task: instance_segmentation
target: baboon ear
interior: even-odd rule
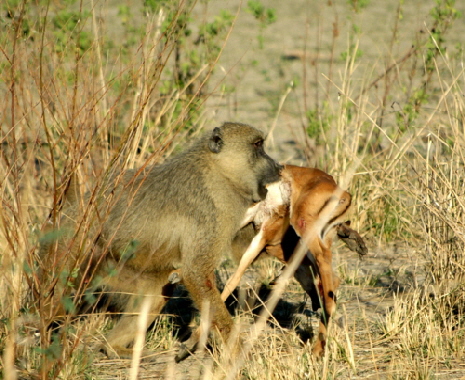
[[[209,149],[214,153],[218,153],[220,152],[223,145],[223,142],[221,134],[221,128],[217,127],[213,129],[213,131],[211,137],[209,141]]]

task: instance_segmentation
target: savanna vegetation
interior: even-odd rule
[[[295,19],[283,10],[279,1],[220,2],[184,0],[98,1],[4,0],[0,6],[0,199],[0,347],[3,378],[77,379],[151,378],[330,379],[368,378],[385,379],[457,379],[465,376],[465,141],[464,4],[454,0],[403,1],[355,0],[336,2],[297,1],[288,8],[295,12]],[[44,226],[57,225],[63,195],[71,176],[78,176],[82,191],[99,196],[105,177],[127,169],[159,162],[207,128],[223,122],[225,117],[269,129],[269,150],[281,161],[317,166],[329,172],[353,195],[352,224],[367,240],[371,256],[362,261],[337,244],[335,269],[343,281],[338,293],[339,307],[325,357],[318,362],[310,354],[317,317],[306,309],[305,297],[299,285],[291,281],[267,326],[258,337],[248,333],[254,317],[250,311],[236,311],[237,322],[244,324],[244,340],[250,344],[250,358],[236,369],[223,366],[213,348],[176,366],[173,360],[180,320],[176,308],[169,309],[146,334],[147,346],[160,355],[154,363],[108,361],[90,349],[114,320],[106,313],[92,313],[76,320],[65,318],[60,329],[47,329],[38,299],[69,285],[83,298],[86,284],[75,284],[76,272],[57,271],[57,281],[44,287],[38,280],[40,241],[52,242],[67,232],[83,254],[94,244],[92,239],[73,240],[74,233],[57,229],[44,234]],[[264,259],[253,269],[261,275],[258,284],[265,290],[280,271],[280,264]],[[87,204],[78,225],[85,232],[95,212],[93,204]],[[250,73],[255,77],[249,99],[262,99],[260,105],[242,99]],[[246,40],[233,41],[236,35],[246,36],[256,55],[240,50]],[[302,39],[276,45],[293,29]],[[218,272],[223,281],[232,268],[227,258]],[[65,297],[61,300],[68,311],[76,308],[75,299]],[[368,31],[377,28],[390,31],[376,40]]]

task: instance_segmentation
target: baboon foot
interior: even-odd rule
[[[198,339],[192,339],[191,341],[192,336],[185,342],[180,344],[180,347],[178,352],[176,356],[175,357],[175,362],[178,363],[184,360],[195,352],[197,348],[199,343]]]
[[[119,346],[109,346],[104,344],[100,344],[95,348],[99,351],[104,352],[107,357],[112,360],[123,359],[131,360],[134,355],[134,350],[131,348],[127,348]],[[141,353],[140,360],[145,362],[154,361],[156,357],[156,353],[150,350],[143,349]]]
[[[225,357],[232,362],[242,355],[242,348],[244,345],[242,340],[239,335],[235,335],[239,333],[238,329],[237,331],[229,336],[228,342],[220,341],[216,341],[216,343],[222,346],[223,355],[226,352]],[[200,341],[200,328],[197,328],[192,334],[187,341],[181,344],[178,352],[175,358],[175,362],[178,363],[193,354],[198,348]]]

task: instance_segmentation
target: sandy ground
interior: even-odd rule
[[[276,9],[277,21],[263,30],[263,48],[259,47],[257,22],[246,9],[246,2],[213,0],[205,7],[197,7],[199,17],[211,17],[224,8],[235,14],[241,4],[242,6],[233,31],[230,36],[219,62],[220,69],[216,71],[209,88],[213,93],[207,104],[213,124],[227,120],[246,122],[270,132],[268,149],[273,156],[283,161],[296,164],[308,164],[305,154],[306,147],[311,144],[305,136],[305,111],[314,109],[327,98],[336,104],[344,80],[346,63],[340,56],[353,42],[350,36],[354,36],[353,25],[357,26],[360,34],[359,47],[361,54],[352,77],[351,95],[356,96],[362,88],[384,71],[385,67],[402,58],[412,46],[417,35],[425,33],[432,20],[427,16],[434,3],[420,0],[412,0],[405,3],[402,9],[402,18],[398,26],[398,34],[391,50],[391,44],[398,6],[398,1],[370,1],[367,7],[357,14],[350,11],[346,1],[291,0],[285,3],[278,0],[269,0],[263,3],[268,7]],[[457,20],[447,35],[448,49],[452,52],[456,44],[463,41],[462,37],[465,32],[465,23]],[[235,89],[231,95],[225,95],[220,93],[221,84]],[[456,1],[456,8],[465,14],[465,2]],[[391,101],[403,104],[404,98],[400,95]],[[311,165],[314,159],[310,156],[318,151],[313,149],[308,157]],[[334,43],[334,56],[330,55]],[[278,104],[284,100],[281,110]],[[337,36],[333,39],[333,30]],[[293,89],[287,94],[289,88]]]
[[[335,247],[335,268],[341,268],[348,278],[353,278],[355,282],[342,284],[338,290],[338,310],[335,317],[334,329],[342,328],[346,323],[351,325],[350,329],[353,333],[353,346],[358,366],[357,375],[350,374],[350,378],[356,379],[373,378],[386,378],[386,373],[390,358],[384,356],[379,360],[374,358],[373,354],[381,353],[385,344],[380,333],[374,327],[393,305],[393,296],[398,297],[423,283],[424,273],[418,254],[410,248],[396,244],[381,248],[371,247],[370,254],[361,260],[357,255],[349,251],[343,246]],[[318,323],[317,315],[311,311],[311,304],[295,282],[284,295],[273,315],[284,329],[278,330],[270,326],[268,328],[274,333],[288,334],[296,330],[301,339],[309,338],[304,334],[308,329],[316,331]],[[175,351],[157,353],[156,360],[150,363],[143,363],[140,367],[140,378],[195,379],[204,378],[205,368],[212,364],[209,353],[197,354],[178,364],[174,363]],[[93,366],[100,379],[128,378],[130,361],[122,361],[107,360],[102,356]],[[453,371],[437,372],[438,379],[456,379],[465,374],[465,368],[458,367]],[[302,344],[301,351],[309,348]],[[349,372],[342,376],[349,378]]]
[[[361,31],[359,48],[363,53],[353,78],[355,92],[366,84],[367,78],[379,76],[386,64],[403,56],[410,47],[417,33],[425,29],[425,24],[431,4],[422,0],[405,1],[396,45],[389,49],[398,1],[373,1],[359,14],[348,14],[347,1],[326,1],[294,0],[290,1],[268,0],[265,5],[276,9],[277,21],[263,30],[263,48],[259,48],[257,23],[246,10],[246,2],[211,0],[207,6],[199,4],[196,9],[198,17],[211,17],[224,8],[236,13],[242,4],[234,29],[230,36],[209,87],[213,94],[207,102],[207,115],[213,126],[227,120],[245,122],[270,132],[268,150],[272,156],[284,162],[308,165],[305,154],[306,146],[313,144],[305,136],[305,110],[313,108],[326,97],[338,99],[338,86],[343,80],[345,63],[339,57],[349,44],[352,23],[357,24]],[[401,243],[379,247],[376,241],[368,237],[369,255],[361,262],[357,255],[340,248],[335,250],[336,266],[369,282],[365,287],[344,283],[339,290],[339,322],[344,324],[344,318],[350,318],[357,323],[357,332],[364,335],[370,327],[393,303],[393,295],[404,292],[423,283],[425,276],[419,252]],[[178,365],[174,365],[172,354],[164,354],[154,363],[141,365],[140,378],[163,378],[190,379],[199,378],[199,356],[192,357]],[[128,362],[118,362],[102,359],[94,365],[100,379],[126,378]],[[364,368],[355,378],[383,378],[384,364],[374,363],[368,358]],[[452,47],[465,31],[465,23],[457,22],[449,34]],[[465,367],[457,370],[437,373],[437,379],[455,379],[465,376]],[[333,27],[337,27],[338,36],[334,40],[335,62],[331,73],[330,68]],[[303,295],[286,294],[285,299],[295,303],[305,300]],[[364,355],[373,348],[358,345],[355,354]],[[221,84],[235,88],[231,94],[221,94]],[[457,2],[457,6],[465,14],[465,2]],[[374,351],[383,346],[379,344]]]

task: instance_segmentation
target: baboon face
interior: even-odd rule
[[[266,184],[273,182],[278,181],[282,166],[267,155],[264,149],[264,136],[262,132],[248,125],[235,123],[226,123],[221,127],[215,128],[212,133],[209,142],[209,149],[214,155],[215,161],[220,167],[221,172],[232,180],[234,184],[239,190],[244,189],[252,193],[253,202],[257,202],[266,198]]]

